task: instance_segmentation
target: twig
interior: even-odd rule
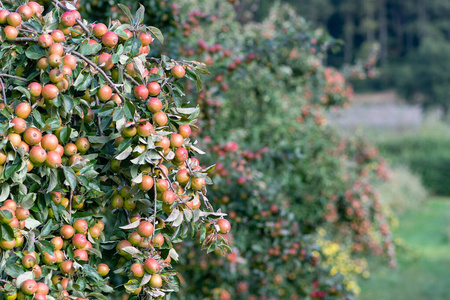
[[[70,52],[76,56],[77,56],[96,69],[105,79],[119,96],[122,100],[124,104],[125,102],[125,100],[120,92],[114,83],[104,71],[96,64],[80,53],[76,51],[73,50]],[[66,47],[65,47],[66,49],[68,48]]]
[[[147,60],[152,60],[157,63],[159,64],[163,61],[161,59],[153,58],[155,57],[151,57]]]
[[[101,128],[101,120],[99,115],[97,115],[97,119],[99,132],[101,136],[103,136],[103,132]],[[99,98],[96,95],[95,97],[97,106],[100,106]]]
[[[207,208],[212,212],[214,212],[214,210],[212,206],[207,198],[203,193],[204,192],[200,192],[200,194],[202,197],[204,203]]]
[[[72,216],[72,207],[73,195],[73,191],[70,187],[70,191],[69,206],[69,215],[71,219]]]
[[[26,29],[22,28],[18,28],[19,31],[33,34],[34,33],[36,32],[34,31],[33,31]]]
[[[27,82],[27,79],[25,78],[12,75],[1,73],[0,72],[0,77],[6,77],[16,79],[22,81]]]
[[[173,187],[172,183],[169,178],[164,172],[163,169],[158,166],[157,168],[159,169],[164,176],[165,178],[169,183],[169,188],[170,188],[172,192],[174,192],[178,200],[184,204],[192,211],[194,210],[189,206],[185,203],[188,203],[182,199],[178,194]],[[159,154],[159,151],[158,152]]]
[[[139,85],[140,85],[139,82],[138,82],[131,76],[125,72],[124,73],[123,72],[124,76],[131,80],[134,84]]]
[[[4,83],[2,79],[1,78],[0,76],[0,83],[2,90],[4,101],[5,105],[7,105],[6,97],[6,93]]]
[[[37,34],[38,32],[34,29],[27,25],[23,23],[22,22],[21,26],[29,30],[30,31],[31,31]]]
[[[76,17],[76,21],[89,36],[92,33],[89,30],[82,21],[81,19],[77,18]],[[69,9],[64,5],[57,0],[52,0],[53,3],[64,10],[64,11],[68,12],[72,11]]]
[[[33,42],[37,43],[38,41],[39,40],[35,38],[25,37],[18,37],[20,38],[16,38],[13,40],[6,41],[9,42]]]
[[[156,224],[157,206],[157,191],[156,182],[156,178],[157,177],[153,176],[154,186],[153,185],[154,191],[154,206],[153,221],[153,225],[154,231],[153,229],[151,241],[153,242],[155,230],[156,228]]]
[[[128,224],[132,224],[131,223],[128,211],[124,208],[123,209],[123,210],[125,214]]]
[[[163,80],[165,81],[161,84],[161,88],[162,88],[168,83],[171,81],[173,81],[173,77],[167,77]]]

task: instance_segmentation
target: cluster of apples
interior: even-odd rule
[[[38,263],[40,263],[46,266],[51,266],[55,265],[59,267],[58,274],[53,275],[51,280],[52,284],[56,285],[60,284],[64,290],[58,292],[56,296],[65,299],[69,297],[69,293],[66,290],[68,285],[73,283],[73,276],[82,265],[76,263],[81,263],[89,261],[89,253],[87,250],[92,248],[92,244],[87,238],[88,231],[92,239],[98,239],[104,228],[104,223],[99,219],[93,226],[89,227],[87,221],[83,219],[78,219],[71,225],[65,225],[61,227],[59,236],[55,236],[50,240],[53,247],[53,253],[43,251],[39,252],[34,251],[30,253],[27,250],[23,251],[22,266],[26,269],[31,269],[35,278],[41,278],[42,274],[42,270]],[[7,293],[7,299],[26,299],[25,296],[33,296],[33,299],[40,300],[45,300],[50,291],[49,286],[44,282],[38,282],[34,279],[27,279],[21,285],[19,291],[15,291]],[[109,267],[102,263],[97,265],[97,272],[102,276],[107,276],[109,272]],[[68,252],[69,248],[73,253],[73,258],[69,258]],[[53,194],[52,197],[57,197],[61,195]],[[16,241],[16,246],[21,246]],[[84,298],[77,298],[77,300],[81,300]]]
[[[14,237],[9,240],[2,239],[0,242],[0,248],[4,250],[9,250],[15,247],[21,247],[24,243],[24,237],[20,230],[25,228],[25,221],[29,218],[30,214],[29,210],[25,209],[20,206],[12,199],[9,199],[4,202],[2,207],[0,207],[0,224],[3,224],[9,228],[10,232],[14,232]]]
[[[0,25],[4,42],[22,46],[33,53],[30,57],[19,51],[14,52],[12,58],[22,55],[26,62],[7,75],[27,84],[21,86],[22,97],[14,87],[18,82],[8,81],[1,94],[6,96],[0,107],[8,118],[8,127],[0,136],[0,175],[20,158],[25,163],[28,175],[11,179],[9,175],[1,178],[0,183],[11,184],[11,197],[0,210],[0,222],[9,226],[16,237],[11,241],[0,240],[0,247],[18,259],[14,265],[33,275],[20,283],[8,277],[12,285],[5,285],[6,299],[87,299],[88,292],[95,291],[92,283],[82,290],[75,290],[74,284],[98,273],[107,285],[109,266],[99,262],[100,240],[105,241],[105,224],[98,219],[98,214],[113,212],[119,216],[122,211],[126,217],[126,239],[115,236],[110,243],[116,242],[117,266],[129,274],[130,280],[124,287],[132,295],[144,294],[158,297],[171,287],[171,277],[175,276],[166,249],[173,246],[170,237],[179,224],[174,226],[173,212],[182,216],[187,211],[201,209],[201,200],[206,201],[206,186],[211,183],[199,161],[192,156],[200,152],[191,140],[192,126],[196,121],[194,117],[177,109],[193,112],[193,108],[182,108],[176,105],[171,92],[175,87],[174,83],[190,72],[192,79],[193,65],[185,62],[146,60],[153,38],[145,26],[120,27],[120,22],[114,20],[109,27],[101,23],[86,23],[77,11],[69,9],[72,3],[54,1],[59,9],[52,12],[58,24],[41,32],[29,24],[44,23],[51,19],[41,15],[43,9],[38,3],[30,2],[17,8],[15,12],[0,9]],[[48,182],[49,173],[57,177],[53,187],[47,190],[27,187],[27,192],[35,194],[36,202],[45,203],[48,214],[40,214],[37,204],[28,210],[20,206],[22,196],[16,195],[15,182],[20,179],[23,186],[28,177]],[[200,217],[195,225],[206,229],[209,235],[227,234],[231,224],[220,214],[210,218]],[[33,237],[49,222],[55,226],[35,242],[47,244],[28,253],[21,230]],[[102,150],[106,148],[91,166],[93,172],[101,175],[91,179],[92,185],[80,179],[86,172],[85,166]],[[77,80],[82,75],[93,77],[99,85],[80,89]],[[129,39],[140,42],[139,51],[124,50]],[[133,110],[132,116],[124,114],[125,121],[114,117],[131,106]],[[83,55],[81,49],[86,43],[98,52]],[[29,216],[34,225],[38,219],[41,225],[27,227],[25,221]],[[101,123],[105,116],[110,118],[105,130]],[[89,266],[95,266],[96,273],[85,274]],[[138,165],[137,176],[130,171],[132,165]],[[70,105],[60,103],[62,99],[72,99]],[[142,198],[153,205],[143,208]],[[124,81],[131,85],[131,92],[126,91]],[[132,151],[128,154],[123,144],[128,144]],[[114,55],[121,49],[120,60]],[[99,112],[110,111],[108,116]]]
[[[19,31],[22,21],[26,21],[30,19],[34,14],[39,16],[42,12],[42,7],[37,3],[31,1],[25,5],[21,5],[15,12],[11,12],[7,10],[0,10],[0,24],[6,25],[4,28],[5,38],[8,40],[13,40],[19,35]]]
[[[12,118],[10,132],[7,136],[8,141],[10,142],[15,151],[21,151],[28,154],[27,165],[27,171],[30,172],[35,167],[45,165],[50,168],[58,168],[64,160],[70,166],[84,159],[78,154],[84,154],[90,147],[90,143],[86,137],[79,137],[73,142],[69,142],[64,145],[58,137],[62,127],[55,132],[56,134],[43,132],[39,129],[33,126],[31,120],[25,120],[30,116],[32,108],[28,102],[22,102],[14,108],[15,117]],[[28,88],[33,95],[39,96],[42,89],[41,85],[37,82],[31,82]],[[0,149],[0,171],[2,171],[2,165],[7,161],[7,153]]]

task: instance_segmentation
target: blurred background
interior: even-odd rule
[[[217,164],[213,173],[215,186],[209,196],[214,205],[228,213],[233,225],[232,233],[228,235],[233,253],[206,253],[194,246],[180,248],[181,290],[175,297],[183,299],[450,299],[450,137],[448,117],[450,105],[450,2],[445,0],[390,0],[368,1],[346,0],[275,1],[267,0],[183,0],[179,1],[141,0],[146,9],[145,23],[160,28],[165,38],[164,45],[153,41],[151,54],[204,62],[211,73],[204,76],[204,86],[185,86],[190,105],[200,105],[202,111],[197,138],[208,153],[201,160]],[[108,23],[111,18],[127,21],[116,3],[125,3],[133,12],[140,6],[138,1],[82,0],[77,3],[84,18]]]

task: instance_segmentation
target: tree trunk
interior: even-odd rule
[[[381,64],[384,65],[386,64],[388,56],[388,31],[387,18],[386,13],[387,15],[386,4],[386,0],[380,0],[379,3],[379,32],[380,50],[380,54]]]
[[[345,29],[344,27],[345,33],[345,43],[344,60],[347,64],[352,62],[353,54],[353,49],[354,29],[354,19],[352,13],[348,11],[345,16]]]

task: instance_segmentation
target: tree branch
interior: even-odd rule
[[[101,120],[99,115],[97,115],[97,119],[99,132],[101,136],[103,136],[103,132],[101,128]],[[95,97],[97,106],[100,106],[99,98],[96,95]]]
[[[13,40],[6,41],[9,42],[32,42],[37,43],[38,41],[39,40],[35,38],[25,37],[18,37],[20,38],[16,38]]]
[[[38,32],[34,29],[27,25],[23,23],[21,23],[21,26],[32,32],[37,34]]]
[[[73,195],[73,191],[70,187],[70,191],[69,206],[69,215],[71,219],[72,216],[72,207]]]
[[[138,82],[131,76],[125,72],[124,73],[123,72],[124,76],[131,80],[134,84],[139,85],[141,84]]]
[[[69,51],[74,55],[77,56],[96,69],[105,79],[108,83],[114,90],[119,96],[122,100],[124,104],[125,102],[125,100],[120,92],[117,88],[115,84],[107,74],[96,64],[86,57],[80,53],[76,51],[72,50],[73,51]],[[67,49],[67,47],[64,48]]]
[[[154,204],[153,221],[153,227],[154,229],[152,233],[151,241],[153,244],[154,235],[156,227],[155,228],[156,224],[157,208],[157,193],[156,182],[156,178],[157,177],[153,176],[154,186],[153,185],[154,191]]]
[[[29,33],[33,34],[37,32],[28,29],[22,28],[18,28],[18,30],[22,32]]]
[[[0,77],[6,77],[15,79],[26,82],[29,81],[25,78],[16,76],[2,73],[0,73]]]
[[[76,21],[89,36],[91,33],[90,31],[85,25],[82,21],[81,19],[77,18],[76,17]],[[68,12],[72,11],[69,9],[64,5],[57,0],[52,0],[53,3],[57,6],[61,8],[65,11]]]
[[[123,210],[125,214],[128,224],[130,224],[131,223],[128,211],[124,208],[123,209]]]
[[[6,106],[7,104],[6,97],[6,93],[4,83],[2,79],[1,78],[0,76],[0,84],[2,89],[3,99]]]
[[[164,177],[169,183],[169,188],[170,188],[172,192],[174,192],[177,198],[180,202],[184,204],[192,211],[194,210],[189,206],[186,203],[178,194],[173,187],[172,183],[168,176],[164,173],[163,169],[158,166],[157,168],[160,170]],[[159,151],[158,152],[159,154]],[[161,156],[161,153],[160,154]],[[164,156],[163,157],[164,159]]]

